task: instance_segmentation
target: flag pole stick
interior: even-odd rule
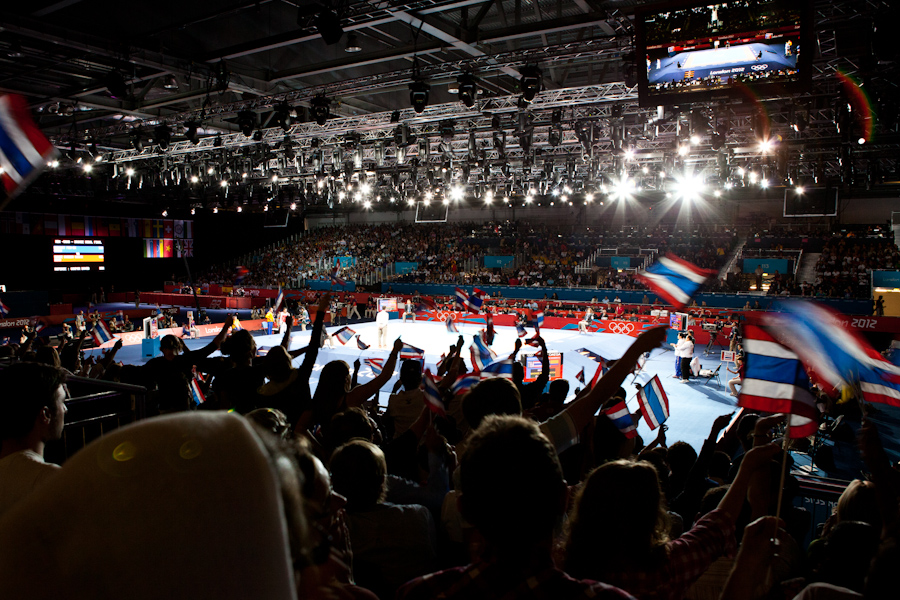
[[[788,419],[783,438],[783,453],[780,480],[777,499],[776,512],[776,520],[780,518],[786,472],[788,453],[788,449],[790,429],[790,415],[786,418]]]

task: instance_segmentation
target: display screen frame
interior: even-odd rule
[[[106,241],[101,238],[93,236],[57,236],[53,238],[51,249],[51,262],[54,273],[79,273],[98,272],[106,270]],[[98,250],[92,253],[91,250]]]
[[[729,83],[720,88],[709,88],[702,86],[693,86],[675,89],[659,90],[651,89],[646,61],[649,56],[647,38],[647,20],[665,13],[703,7],[721,6],[732,3],[728,0],[717,2],[711,0],[685,0],[636,10],[635,16],[635,55],[639,105],[645,107],[665,105],[686,105],[694,103],[751,96],[758,99],[784,96],[809,91],[812,81],[812,60],[814,52],[813,0],[784,0],[786,4],[797,8],[800,15],[799,30],[799,46],[803,51],[798,54],[796,64],[797,72],[796,77],[789,81],[769,81],[761,79],[746,83],[742,82]],[[676,39],[678,35],[672,35],[671,46],[681,46],[680,42],[689,41]],[[761,27],[744,33],[763,34],[767,28]],[[655,50],[659,44],[653,43],[651,47]],[[720,41],[727,37],[721,36]]]

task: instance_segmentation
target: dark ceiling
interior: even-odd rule
[[[846,187],[879,187],[898,179],[897,52],[883,49],[873,31],[878,22],[896,23],[897,10],[889,0],[815,1],[816,53],[812,91],[765,101],[773,133],[785,143],[783,156],[767,158],[757,154],[751,109],[739,102],[667,109],[661,121],[655,109],[638,108],[636,88],[628,76],[625,58],[634,55],[634,8],[667,3],[618,0],[448,0],[198,2],[161,0],[152,3],[70,0],[40,0],[6,7],[0,19],[0,90],[25,95],[41,128],[64,153],[59,168],[35,182],[32,196],[86,193],[105,201],[157,202],[154,189],[201,207],[224,193],[214,185],[223,180],[248,186],[220,205],[285,195],[303,200],[317,190],[316,172],[328,172],[344,185],[364,179],[397,191],[440,186],[444,166],[454,169],[453,181],[467,183],[466,195],[477,194],[487,186],[507,186],[512,194],[544,181],[571,180],[586,189],[598,173],[622,168],[620,135],[636,154],[631,168],[641,188],[659,191],[692,110],[702,112],[709,121],[728,122],[726,146],[716,149],[704,138],[684,161],[708,167],[721,184],[739,167],[769,172],[777,185],[812,178],[833,180]],[[867,145],[849,148],[835,126],[835,109],[840,90],[838,70],[862,83],[879,117],[878,136]],[[477,75],[480,91],[475,107],[465,108],[450,90],[466,70]],[[535,66],[542,71],[543,91],[524,108],[519,100],[521,73]],[[325,44],[315,19],[327,8],[337,13],[344,33],[337,43]],[[411,109],[409,85],[418,78],[431,86],[428,107],[420,115]],[[88,182],[75,180],[79,163],[103,154]],[[315,123],[316,97],[325,97],[331,118],[323,126]],[[548,139],[555,110],[563,133],[556,144]],[[809,124],[801,133],[790,128],[800,108]],[[420,141],[403,150],[394,140],[403,133]],[[521,147],[519,133],[533,130],[532,148]],[[197,142],[184,137],[189,123],[197,123]],[[160,149],[161,125],[172,137]],[[583,137],[585,123],[591,124],[591,141]],[[251,119],[246,136],[240,119]],[[337,195],[333,178],[324,185]],[[361,50],[347,52],[350,40]],[[335,197],[322,205],[333,209]]]

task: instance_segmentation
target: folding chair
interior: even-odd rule
[[[722,383],[719,375],[721,367],[720,363],[715,370],[707,369],[701,369],[698,377],[706,377],[705,385],[708,385],[710,381],[714,378],[716,381],[718,386],[722,388]]]

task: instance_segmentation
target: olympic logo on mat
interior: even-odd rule
[[[617,322],[613,321],[608,324],[607,329],[608,332],[619,334],[629,334],[633,332],[635,327],[634,323],[628,322]]]
[[[751,69],[756,71],[760,71],[765,70],[768,68],[768,64],[761,64],[757,65],[751,65]]]
[[[458,313],[445,311],[435,312],[436,320],[444,322],[449,317],[451,320],[456,321],[458,320]]]

